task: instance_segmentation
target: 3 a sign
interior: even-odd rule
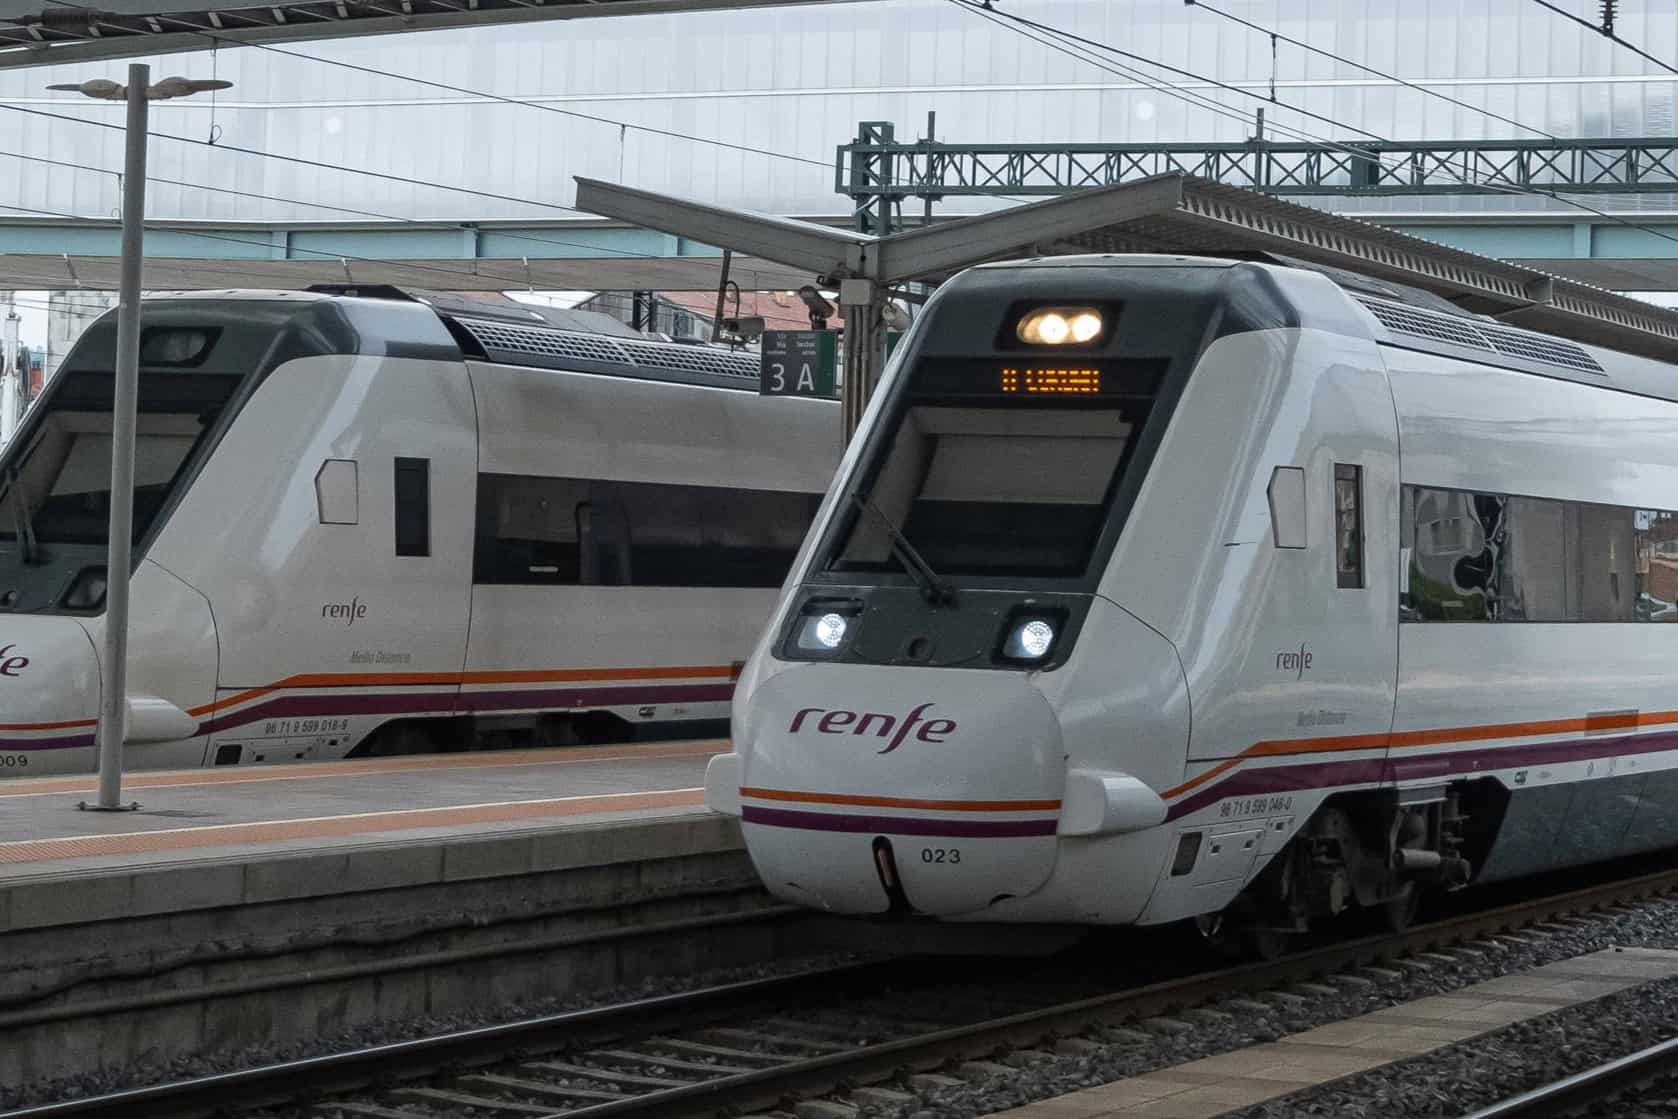
[[[837,357],[836,334],[830,331],[765,331],[761,339],[760,362],[760,394],[809,397],[833,399],[837,397],[836,380]]]

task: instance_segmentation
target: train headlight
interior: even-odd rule
[[[1019,341],[1032,345],[1058,346],[1065,345],[1085,345],[1098,341],[1104,332],[1106,325],[1102,311],[1093,307],[1048,307],[1032,311],[1021,317],[1016,328],[1016,335]]]
[[[855,611],[845,608],[836,609],[828,603],[810,603],[805,609],[794,632],[793,643],[800,653],[816,657],[826,657],[840,653],[853,635],[856,623]]]
[[[848,627],[847,619],[836,613],[828,613],[816,618],[812,626],[812,637],[817,644],[826,649],[836,649],[842,643]]]
[[[1014,627],[1004,645],[1003,656],[1010,660],[1026,662],[1043,660],[1053,648],[1056,636],[1055,626],[1048,620],[1041,618],[1032,618],[1019,621]]]

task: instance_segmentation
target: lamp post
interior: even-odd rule
[[[123,187],[120,290],[112,420],[112,456],[108,542],[106,609],[101,697],[97,733],[99,786],[97,803],[81,802],[81,809],[117,811],[138,807],[121,803],[122,751],[127,722],[126,663],[132,532],[133,486],[137,398],[148,100],[181,97],[202,91],[229,88],[232,82],[171,77],[152,85],[147,64],[130,64],[127,86],[103,78],[47,88],[77,92],[96,99],[126,101],[127,109]]]

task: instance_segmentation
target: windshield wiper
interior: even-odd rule
[[[861,493],[853,493],[852,499],[860,509],[870,512],[879,519],[889,535],[894,553],[907,571],[920,587],[926,600],[935,605],[941,604],[954,605],[956,601],[955,590],[941,578],[914,547],[886,513]]]
[[[14,468],[7,474],[8,488],[13,497],[14,520],[23,562],[27,565],[34,565],[39,562],[39,555],[32,522],[33,516],[18,471]]]

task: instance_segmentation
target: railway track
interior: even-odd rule
[[[1580,1114],[1594,1105],[1609,1103],[1621,1096],[1678,1073],[1678,1039],[1671,1039],[1502,1101],[1474,1112],[1464,1119],[1557,1119]]]
[[[1035,1000],[1007,981],[975,981],[963,962],[904,959],[840,966],[717,987],[6,1113],[0,1119],[51,1119],[205,1115],[283,1106],[287,1115],[376,1119],[429,1119],[470,1109],[483,1116],[619,1117],[741,1114],[844,1089],[867,1100],[867,1087],[1166,1013],[1237,994],[1262,991],[1345,970],[1511,932],[1531,925],[1678,891],[1678,871],[1663,871],[1438,920],[1402,933],[1326,944],[1273,962],[1254,963],[1089,994],[1063,990]]]

